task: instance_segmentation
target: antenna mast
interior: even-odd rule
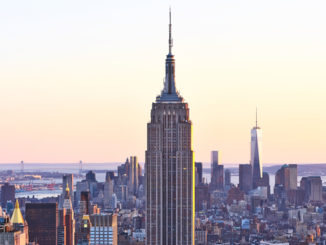
[[[258,128],[258,110],[256,106],[256,128]]]
[[[171,14],[171,7],[169,10],[169,54],[172,54],[173,38],[172,40],[172,29]]]

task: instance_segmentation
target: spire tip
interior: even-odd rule
[[[173,38],[172,40],[172,28],[171,13],[171,6],[169,9],[169,54],[172,54]]]
[[[258,128],[258,108],[256,105],[256,128]]]

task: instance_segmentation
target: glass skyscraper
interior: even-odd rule
[[[258,127],[257,116],[257,112],[256,115],[256,123],[255,127],[251,130],[251,159],[250,163],[252,167],[252,175],[253,187],[255,188],[257,187],[257,183],[263,176],[262,157],[261,159],[262,151],[262,131],[260,127]]]

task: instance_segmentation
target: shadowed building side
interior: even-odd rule
[[[57,245],[57,239],[58,217],[58,207],[57,203],[26,203],[26,220],[28,224],[29,228],[29,238],[30,242],[36,242],[40,245]]]

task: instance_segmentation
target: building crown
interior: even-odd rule
[[[175,61],[174,56],[172,53],[173,42],[172,35],[172,29],[171,14],[171,10],[170,8],[169,15],[169,38],[168,42],[169,44],[169,52],[166,58],[164,86],[160,96],[157,97],[156,101],[159,102],[182,102],[183,100],[176,88],[175,81]]]
[[[14,211],[11,218],[10,222],[13,224],[24,224],[24,220],[20,209],[18,199],[16,199],[16,201]]]

